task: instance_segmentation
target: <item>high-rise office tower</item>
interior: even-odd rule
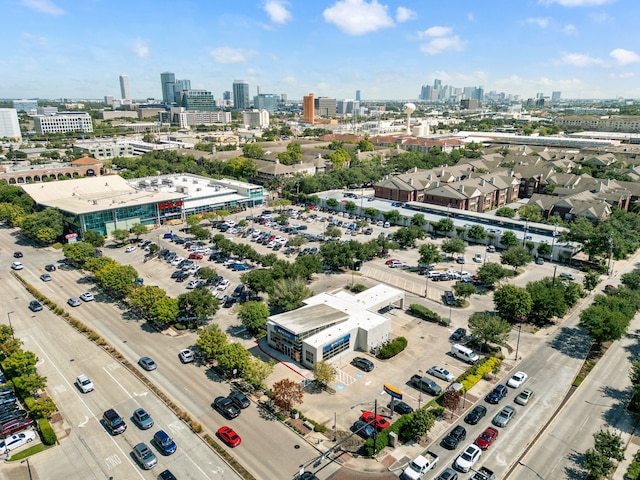
[[[215,111],[216,107],[214,97],[210,91],[204,90],[181,90],[177,95],[176,102],[188,111]]]
[[[360,100],[361,102],[361,92],[360,90],[356,90],[355,99],[355,100],[359,102]]]
[[[231,92],[229,91],[224,91],[223,94],[223,100],[228,101],[232,100],[231,99]]]
[[[560,101],[561,97],[561,92],[559,91],[555,91],[553,92],[552,93],[551,100],[552,102],[556,102]]]
[[[172,104],[175,100],[175,84],[176,82],[175,73],[165,72],[160,74],[161,78],[162,95],[163,103],[168,104]]]
[[[279,96],[275,94],[263,94],[261,93],[254,97],[254,108],[258,110],[267,110],[270,114],[274,114],[276,112],[278,104]]]
[[[258,84],[256,88],[258,89],[256,91],[258,96],[261,95],[262,91],[261,90],[261,86],[259,85]]]
[[[442,83],[440,79],[434,79],[433,89],[440,89],[442,85]]]
[[[21,133],[17,111],[15,108],[0,108],[0,138],[6,137],[12,140],[22,140]]]
[[[124,75],[119,76],[120,87],[121,93],[121,99],[126,100],[131,100],[131,98],[129,80],[128,76],[126,74]]]
[[[315,108],[314,95],[315,94],[311,93],[307,96],[303,96],[303,122],[313,124],[315,117]]]
[[[239,110],[246,110],[250,108],[249,89],[248,83],[243,80],[234,80],[232,89],[233,93],[234,109]]]

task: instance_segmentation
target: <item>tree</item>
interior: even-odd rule
[[[386,221],[393,223],[399,223],[402,217],[398,210],[393,210],[383,212],[383,217],[384,217]]]
[[[195,316],[199,319],[206,319],[215,314],[219,307],[219,302],[208,289],[194,289],[178,296],[178,303],[180,311],[185,312],[189,315]]]
[[[593,291],[597,286],[600,280],[600,274],[596,271],[590,271],[585,274],[583,281],[584,288],[589,291]]]
[[[425,243],[419,247],[419,255],[420,253],[419,263],[423,265],[427,265],[435,263],[441,259],[441,255],[437,245],[432,243]]]
[[[255,357],[250,357],[242,372],[242,377],[255,388],[259,389],[264,387],[264,382],[268,376],[272,374],[275,367],[275,363],[273,359],[269,359],[267,363]]]
[[[531,312],[532,302],[530,294],[523,288],[508,284],[500,287],[494,292],[494,303],[497,311],[504,317],[509,319],[517,317],[525,317]]]
[[[446,235],[449,231],[450,232],[454,230],[454,221],[450,218],[443,218],[436,222],[431,224],[433,228],[436,232],[442,232]]]
[[[554,285],[552,278],[544,278],[542,280],[531,282],[526,285],[526,290],[530,295],[532,303],[531,314],[542,322],[550,321],[553,317],[561,318],[566,314],[568,307],[565,297],[564,286],[559,283]]]
[[[334,226],[330,226],[325,229],[325,239],[339,239],[342,235],[342,231],[338,228]],[[302,238],[304,237],[299,237]]]
[[[403,247],[411,247],[415,245],[415,241],[418,239],[424,238],[425,234],[424,230],[413,225],[409,227],[401,227],[393,234],[393,238]]]
[[[199,276],[202,280],[206,280],[214,278],[218,275],[216,270],[212,267],[204,266],[198,272]]]
[[[434,414],[425,408],[422,408],[412,413],[411,419],[406,426],[405,437],[410,438],[421,437],[427,434],[435,424]]]
[[[370,207],[365,207],[363,211],[364,215],[370,218],[374,218],[378,216],[380,212],[379,211],[378,209]]]
[[[320,361],[315,363],[313,367],[313,372],[315,379],[320,385],[325,386],[334,380],[336,376],[336,370],[334,366],[327,362],[324,359]]]
[[[131,234],[136,236],[136,239],[139,239],[140,236],[146,233],[148,233],[148,231],[147,227],[140,223],[136,223],[130,228],[130,232]]]
[[[257,332],[266,325],[269,314],[269,309],[263,302],[257,301],[249,301],[239,306],[237,314],[241,321],[243,326],[253,333]]]
[[[243,345],[237,342],[236,342],[226,344],[222,350],[217,354],[216,358],[218,365],[218,367],[228,372],[236,370],[241,371],[248,365],[251,355]]]
[[[551,245],[547,243],[543,242],[544,243],[539,243],[537,247],[537,252],[540,256],[549,258],[548,257],[551,255],[552,251]]]
[[[301,383],[286,378],[274,383],[272,388],[274,404],[283,410],[289,411],[296,405],[302,403],[304,394],[304,393]]]
[[[415,213],[417,214],[414,214],[410,221],[411,225],[416,227],[423,228],[427,223],[424,214],[419,213]]]
[[[106,257],[92,257],[85,261],[82,267],[83,269],[95,274],[97,272],[101,270],[109,265],[113,265],[118,263],[110,257]]]
[[[129,238],[130,234],[128,230],[124,229],[116,229],[111,232],[112,236],[117,243],[123,243]]]
[[[538,206],[534,205],[522,205],[518,210],[518,215],[521,220],[532,222],[540,222],[542,219],[542,212]]]
[[[485,239],[487,235],[487,233],[484,228],[480,225],[476,224],[472,225],[467,232],[467,237],[472,240],[478,241],[478,242]]]
[[[106,266],[95,273],[96,278],[102,287],[106,290],[121,296],[127,296],[133,289],[135,280],[139,277],[138,273],[131,265],[122,265],[115,263]]]
[[[198,339],[196,341],[196,345],[206,360],[210,360],[215,359],[219,353],[223,351],[228,342],[227,336],[220,328],[217,324],[210,324],[199,331]]]
[[[476,286],[471,283],[457,282],[453,288],[454,293],[456,297],[460,297],[466,300],[468,298],[472,295],[476,294],[477,290]]]
[[[199,216],[193,214],[186,216],[186,222],[189,228],[193,228],[195,226],[200,224],[202,220]]]
[[[43,397],[37,399],[29,409],[30,413],[36,418],[48,418],[52,415],[58,410],[57,407],[52,399],[48,397]]]
[[[45,388],[47,379],[34,371],[34,372],[17,376],[11,378],[11,382],[15,389],[17,394],[22,398],[33,396],[36,392]]]
[[[501,258],[501,263],[512,266],[514,268],[514,272],[518,270],[516,269],[525,265],[531,262],[533,258],[526,248],[518,246],[513,246],[507,250],[502,253]]]
[[[482,265],[478,268],[477,273],[479,279],[483,285],[489,288],[493,287],[497,283],[504,278],[511,275],[511,272],[507,270],[503,267],[496,263],[490,262]]]
[[[243,146],[243,155],[248,158],[255,159],[261,159],[264,155],[264,150],[258,145],[254,143],[250,143]]]
[[[297,309],[303,305],[303,300],[313,295],[313,293],[307,286],[305,281],[298,276],[293,278],[283,278],[274,283],[272,292],[269,295],[269,307],[275,312],[285,312]]]
[[[495,211],[495,215],[499,217],[514,218],[516,213],[512,208],[506,207],[500,207]]]
[[[585,452],[584,467],[589,471],[588,480],[599,480],[608,475],[615,465],[612,460],[596,450],[590,448]]]
[[[105,242],[105,237],[97,231],[91,230],[86,230],[83,236],[83,241],[88,243],[92,245],[93,247],[98,248],[103,246]]]
[[[508,338],[511,330],[511,324],[506,320],[499,316],[484,312],[476,312],[469,317],[468,323],[471,334],[482,342],[484,351],[489,343],[498,344],[504,344]]]
[[[20,350],[5,359],[2,363],[2,369],[6,376],[10,378],[32,374],[36,372],[35,364],[39,361],[34,352]]]
[[[461,395],[460,391],[454,388],[448,388],[445,392],[443,398],[443,405],[451,411],[451,415],[453,418],[453,415],[458,408],[461,400]]]
[[[520,243],[514,232],[508,230],[501,236],[500,241],[500,243],[506,247],[509,248],[514,247],[520,244]]]
[[[594,440],[594,447],[585,453],[585,458],[584,465],[589,471],[589,478],[599,479],[607,475],[614,469],[615,465],[614,460],[619,462],[624,460],[624,456],[625,446],[621,436],[611,432],[603,430],[600,430],[593,434]]]
[[[333,197],[326,200],[326,203],[328,207],[334,208],[338,206],[340,202],[335,198],[334,199]]]
[[[463,240],[459,238],[448,238],[443,240],[441,248],[443,252],[450,254],[458,253],[459,254],[463,254],[466,248],[466,246]]]
[[[132,305],[141,309],[146,312],[150,311],[156,301],[166,296],[166,291],[156,286],[150,286],[144,285],[132,291],[129,295],[129,300]]]
[[[579,324],[588,331],[593,340],[599,345],[603,344],[604,342],[616,340],[620,339],[626,333],[630,319],[622,312],[612,310],[605,305],[592,305],[580,313],[580,320]]]
[[[194,226],[190,228],[190,232],[194,237],[195,239],[200,241],[209,239],[211,235],[210,231],[206,228],[200,225],[194,225]]]
[[[627,287],[633,290],[640,290],[640,270],[637,269],[631,272],[623,274],[621,277],[621,283]]]
[[[345,211],[352,212],[356,210],[357,209],[357,205],[352,201],[347,201],[344,205],[344,207]]]
[[[164,324],[171,324],[178,318],[179,312],[178,300],[171,297],[165,296],[157,299],[153,304],[149,310],[149,314],[158,322]]]
[[[633,401],[637,406],[640,401],[640,360],[632,360],[631,365],[629,376],[631,383],[633,393],[632,398]]]
[[[56,241],[63,233],[63,215],[58,209],[52,208],[46,208],[46,209],[36,213],[25,216],[20,224],[21,234],[29,238],[34,239],[42,243],[50,244]]]
[[[63,253],[65,257],[73,262],[81,264],[85,263],[90,258],[94,257],[95,253],[95,247],[91,244],[87,242],[76,242],[63,245]]]

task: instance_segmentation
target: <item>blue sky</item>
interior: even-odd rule
[[[359,88],[363,99],[416,99],[422,84],[432,84],[434,77],[456,87],[472,86],[529,97],[560,90],[564,98],[640,98],[640,1],[631,0],[383,0],[0,0],[2,15],[0,70],[0,98],[101,98],[105,95],[120,97],[118,75],[128,74],[133,98],[161,97],[160,72],[170,71],[191,81],[192,87],[211,90],[218,99],[236,78],[248,81],[253,96],[259,84],[263,93],[286,93],[289,99],[300,99],[308,93],[340,99],[353,98]]]

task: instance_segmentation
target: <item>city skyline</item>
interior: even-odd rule
[[[162,72],[179,72],[180,78],[190,78],[194,89],[210,90],[218,100],[239,77],[247,82],[251,99],[260,85],[262,93],[281,94],[299,100],[310,93],[335,98],[354,98],[358,89],[363,99],[417,100],[422,86],[441,78],[442,83],[460,87],[481,86],[486,94],[494,90],[527,98],[562,90],[562,98],[640,98],[640,56],[634,20],[640,13],[640,6],[630,0],[522,0],[515,10],[510,0],[493,0],[490,7],[462,0],[453,8],[444,2],[430,4],[419,0],[321,0],[313,3],[296,0],[239,1],[222,5],[182,0],[178,8],[169,0],[128,2],[97,0],[79,3],[68,0],[1,0],[5,20],[1,39],[10,47],[0,62],[4,75],[0,98],[77,98],[98,99],[119,93],[118,75],[127,71],[132,99],[163,98],[159,77]]]

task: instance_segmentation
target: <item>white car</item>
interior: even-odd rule
[[[80,374],[76,379],[76,383],[79,389],[84,393],[88,393],[94,390],[94,385],[90,379],[84,374]]]
[[[13,262],[11,266],[12,269],[15,270],[22,270],[23,268],[23,264],[20,262]]]
[[[519,371],[518,371],[511,377],[507,383],[508,386],[513,388],[517,388],[519,387],[527,380],[528,376],[525,372]]]
[[[128,253],[132,252],[136,250],[136,246],[134,245],[130,245],[126,247],[125,252]]]
[[[14,450],[26,444],[32,442],[36,438],[36,434],[33,430],[30,430],[7,436],[0,444],[0,454],[5,454],[9,451]]]
[[[221,283],[217,286],[217,290],[223,291],[224,290],[230,285],[230,281],[226,279],[225,279],[220,282]]]
[[[176,266],[181,263],[184,259],[185,258],[180,257],[176,257],[171,263],[172,266]]]
[[[190,280],[186,287],[188,289],[195,289],[197,286],[199,282],[199,280],[197,279],[193,279],[191,280]]]
[[[477,263],[481,263],[483,262],[483,258],[482,254],[478,253],[474,255],[473,260],[473,261]]]
[[[453,466],[457,470],[465,473],[468,472],[479,459],[483,451],[476,444],[470,444],[465,449],[456,459]]]
[[[190,363],[194,361],[194,357],[193,352],[189,349],[184,349],[179,352],[179,357],[183,364],[184,363]]]
[[[452,382],[456,377],[447,370],[442,367],[437,366],[433,366],[426,371],[432,375],[440,379],[444,380],[448,382]]]
[[[84,301],[87,302],[93,301],[94,299],[94,297],[92,293],[88,292],[83,292],[85,293],[80,294],[79,298]]]

